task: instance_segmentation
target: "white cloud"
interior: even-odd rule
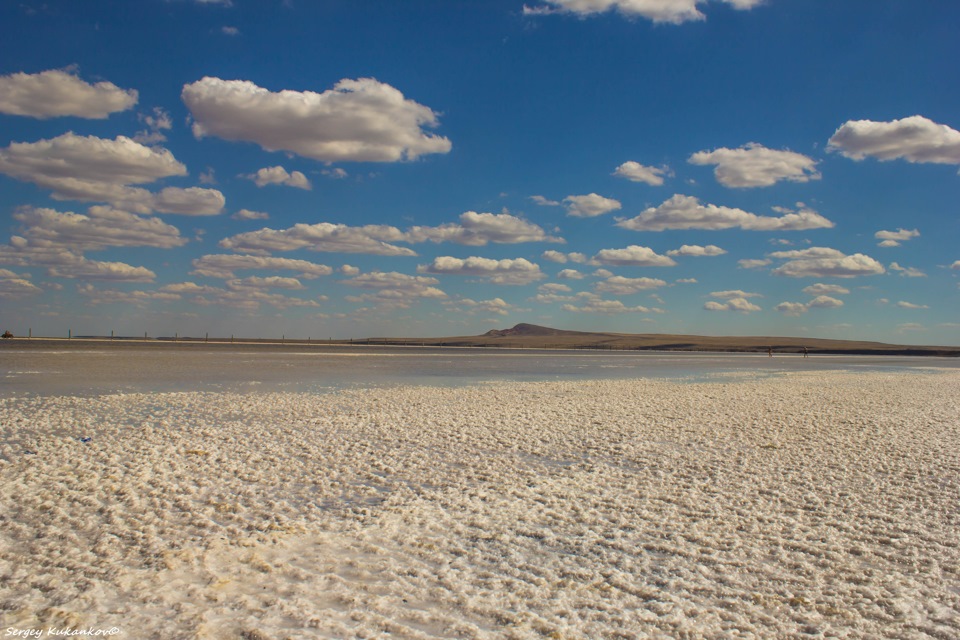
[[[181,299],[180,294],[160,291],[144,291],[140,290],[130,291],[124,291],[113,289],[98,289],[89,284],[78,286],[77,290],[80,294],[88,298],[88,302],[93,305],[114,304],[128,304],[138,306],[143,306],[152,301],[168,301]]]
[[[816,161],[804,155],[790,151],[769,149],[757,143],[751,142],[737,149],[721,148],[709,152],[703,151],[695,153],[688,159],[689,163],[697,165],[715,165],[714,174],[717,180],[725,186],[742,188],[771,186],[782,180],[798,182],[820,179],[820,174],[816,170]]]
[[[162,131],[172,129],[172,121],[169,113],[159,107],[154,107],[152,115],[138,114],[138,120],[144,123],[148,126],[148,130],[138,132],[133,139],[137,142],[143,144],[153,144],[164,142],[166,138]]]
[[[626,313],[647,313],[654,312],[657,310],[642,306],[629,307],[619,300],[612,300],[592,299],[580,306],[569,304],[563,305],[562,309],[569,312],[602,314],[607,315]]]
[[[784,302],[777,305],[774,309],[788,316],[798,316],[808,312],[809,310],[818,308],[822,309],[837,308],[844,306],[843,301],[826,295],[820,295],[807,303],[789,302]]]
[[[255,142],[268,151],[286,151],[324,162],[358,161],[391,162],[417,159],[420,155],[450,152],[451,144],[447,138],[423,132],[423,128],[438,125],[437,114],[429,108],[406,98],[395,88],[371,78],[343,79],[332,89],[322,93],[289,91],[271,92],[248,81],[206,77],[183,88],[182,98],[194,118],[193,132],[196,137],[215,136],[228,140]]]
[[[571,195],[564,198],[563,202],[566,207],[569,216],[574,217],[596,217],[620,209],[622,205],[619,201],[601,196],[595,193],[591,193],[586,195]]]
[[[754,269],[761,268],[770,264],[771,264],[771,260],[765,259],[742,259],[738,260],[738,264],[739,268],[748,269]]]
[[[165,177],[186,175],[186,169],[167,149],[147,147],[121,135],[114,140],[78,135],[69,132],[55,138],[31,143],[13,143],[0,151],[0,171],[12,177],[54,190],[56,196],[67,198],[101,189],[103,185],[118,186],[152,182]]]
[[[255,174],[244,176],[249,179],[253,180],[258,187],[263,187],[269,185],[281,185],[293,187],[306,190],[312,190],[312,185],[305,175],[299,171],[294,171],[290,174],[283,166],[276,166],[259,169]]]
[[[734,311],[742,313],[748,313],[763,310],[758,306],[743,298],[731,298],[723,303],[712,301],[705,302],[703,309],[711,311]]]
[[[929,305],[921,305],[908,302],[904,301],[898,301],[897,306],[901,308],[913,310],[918,310],[929,309]]]
[[[894,262],[889,265],[890,270],[899,272],[902,277],[926,277],[926,274],[921,270],[914,267],[904,267],[895,262]]]
[[[16,274],[12,271],[5,269],[0,269],[0,298],[15,298],[38,294],[42,292],[40,288],[36,286],[29,281],[28,276]]]
[[[79,256],[73,264],[51,265],[48,269],[48,275],[54,277],[73,278],[85,280],[135,282],[153,282],[156,276],[154,272],[144,267],[139,267],[120,262],[105,262],[89,260]]]
[[[545,278],[538,265],[523,258],[498,260],[479,257],[471,257],[464,259],[447,256],[442,256],[434,259],[431,264],[418,266],[418,272],[448,275],[471,275],[486,278],[497,284],[520,285],[527,284]]]
[[[571,287],[567,285],[559,283],[547,283],[538,287],[538,291],[545,293],[568,293],[572,291]]]
[[[223,195],[219,190],[195,187],[184,188],[166,187],[146,200],[144,205],[159,212],[195,216],[207,216],[218,215],[223,209],[226,203]]]
[[[404,236],[407,242],[450,242],[472,246],[483,246],[489,243],[508,244],[531,242],[547,242],[564,243],[562,238],[550,236],[539,226],[506,213],[497,214],[468,211],[460,215],[458,223],[449,223],[434,227],[412,227]]]
[[[720,247],[713,245],[702,246],[696,245],[682,245],[680,249],[672,250],[665,252],[670,256],[691,256],[695,257],[714,256],[722,255],[728,253]]]
[[[629,295],[644,291],[648,291],[668,285],[664,280],[644,277],[638,278],[629,278],[621,276],[612,276],[603,281],[596,283],[594,287],[595,291],[615,295]]]
[[[960,270],[960,260],[957,260],[951,264],[950,268],[954,270]]]
[[[340,267],[339,272],[344,275],[351,276],[355,276],[360,274],[360,268],[351,265],[345,264]]]
[[[901,228],[896,231],[890,231],[882,230],[875,233],[875,238],[881,241],[878,246],[885,247],[893,247],[898,246],[903,242],[919,236],[920,234],[917,229],[907,230]]]
[[[638,216],[634,218],[618,222],[616,226],[637,231],[661,231],[671,229],[698,229],[715,230],[737,228],[747,230],[770,231],[804,230],[834,227],[833,223],[812,210],[804,209],[778,217],[759,216],[739,209],[700,203],[698,198],[676,194],[659,206],[647,209]]]
[[[729,300],[739,298],[745,299],[755,297],[763,297],[761,294],[739,290],[727,290],[723,291],[719,291],[711,292],[709,296]]]
[[[828,295],[846,295],[850,293],[850,290],[841,286],[821,283],[817,283],[806,287],[801,291],[813,296]]]
[[[916,115],[891,122],[879,122],[867,120],[849,121],[843,124],[829,140],[828,150],[837,151],[846,157],[858,160],[870,157],[884,161],[902,158],[914,163],[960,164],[960,132],[945,125],[938,124],[922,116]]]
[[[481,301],[475,301],[471,299],[462,299],[457,301],[457,304],[467,307],[473,312],[481,311],[482,312],[505,316],[516,308],[499,297]]]
[[[303,260],[273,257],[248,255],[214,254],[208,254],[192,261],[192,274],[199,275],[227,280],[235,278],[235,272],[242,270],[283,270],[299,272],[300,276],[309,279],[325,276],[332,274],[333,270],[328,266]]]
[[[105,119],[112,113],[130,109],[138,102],[137,90],[124,90],[109,82],[105,81],[89,84],[75,75],[59,70],[50,70],[35,74],[16,73],[0,77],[0,113],[25,116],[42,119],[65,116],[73,116],[90,119]]]
[[[634,161],[627,161],[617,167],[613,175],[627,179],[634,182],[642,182],[654,186],[660,186],[664,184],[664,177],[672,175],[668,167],[659,167],[646,166]]]
[[[241,209],[233,214],[230,218],[237,220],[264,220],[269,219],[269,214],[264,212],[255,211],[246,209]]]
[[[838,308],[844,305],[843,301],[826,295],[821,295],[816,297],[806,305],[810,308]]]
[[[631,245],[622,249],[604,249],[598,252],[594,258],[596,263],[607,265],[626,266],[673,266],[677,263],[669,257],[657,254],[651,248],[635,245]]]
[[[397,228],[385,225],[366,225],[362,227],[350,227],[346,225],[323,222],[311,225],[299,223],[288,229],[276,230],[269,228],[239,234],[220,240],[220,246],[231,250],[258,253],[304,249],[320,252],[356,253],[392,256],[416,256],[415,252],[408,248],[400,247],[389,243],[395,241],[406,241],[404,234]]]
[[[241,34],[238,28],[231,26],[222,26],[221,31],[224,35],[233,36],[237,36]]]
[[[435,277],[413,276],[396,272],[372,272],[359,275],[341,282],[346,285],[358,288],[376,290],[376,293],[347,297],[350,302],[373,302],[380,306],[384,306],[392,308],[408,308],[415,299],[446,299],[448,295],[435,286],[439,282]]]
[[[579,280],[585,277],[582,273],[574,269],[562,269],[557,275],[558,278],[563,279]]]
[[[343,168],[335,167],[337,168],[326,169],[322,169],[321,172],[324,175],[330,178],[338,180],[347,178],[349,174]]]
[[[31,182],[52,191],[54,199],[108,202],[119,208],[141,213],[156,211],[197,215],[213,215],[221,210],[225,201],[221,192],[211,189],[167,187],[157,194],[128,185],[148,183],[167,177],[187,175],[186,169],[167,149],[146,146],[124,136],[119,136],[114,140],[78,135],[69,132],[55,138],[31,143],[13,143],[0,150],[0,172],[22,181]]]
[[[291,277],[275,276],[260,277],[256,276],[252,276],[244,278],[228,280],[225,284],[229,289],[238,290],[255,289],[257,290],[275,288],[290,290],[301,290],[305,288],[299,280]]]
[[[581,16],[588,16],[611,11],[616,11],[627,17],[642,17],[657,23],[680,24],[689,21],[705,20],[705,15],[698,10],[698,4],[702,4],[707,0],[544,0],[544,5],[529,7],[524,5],[524,15],[545,15],[556,12],[572,13]],[[745,10],[761,4],[764,0],[722,0],[736,9]]]
[[[547,250],[542,253],[543,258],[549,261],[562,264],[567,263],[568,261],[581,264],[590,262],[585,254],[577,252],[565,253],[553,250]]]
[[[540,195],[534,195],[529,197],[534,203],[540,206],[559,206],[562,204],[558,201],[550,200]]]
[[[874,259],[866,255],[857,253],[849,256],[835,249],[819,247],[814,247],[806,250],[779,252],[771,253],[771,257],[789,259],[786,263],[771,272],[775,275],[794,277],[830,277],[847,278],[880,274],[885,273],[884,267]]]
[[[181,246],[187,242],[180,235],[178,229],[157,218],[142,217],[124,211],[102,206],[91,206],[86,215],[72,212],[61,212],[47,208],[28,207],[20,207],[14,214],[14,218],[23,224],[20,231],[26,240],[26,246],[47,250],[58,249],[74,252],[104,249],[108,247],[144,247],[171,248]]]

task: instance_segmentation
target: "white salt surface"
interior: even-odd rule
[[[958,638],[960,630],[960,373],[817,373],[720,383],[637,381],[556,382],[449,388],[412,387],[317,394],[138,394],[83,398],[57,397],[7,398],[0,403],[0,632],[58,629],[111,630],[122,639],[237,638],[719,638],[742,637]]]

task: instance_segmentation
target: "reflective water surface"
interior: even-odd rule
[[[798,355],[730,354],[665,352],[498,349],[364,346],[176,344],[34,340],[0,345],[0,396],[27,395],[95,395],[117,393],[172,391],[320,391],[348,387],[373,387],[408,384],[445,386],[506,381],[535,381],[569,379],[668,378],[686,380],[734,378],[744,375],[769,375],[787,371],[854,370],[926,371],[939,368],[960,369],[960,358],[885,356],[812,356],[806,359]]]

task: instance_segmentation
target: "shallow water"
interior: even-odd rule
[[[0,397],[27,395],[95,395],[142,392],[195,391],[267,392],[272,391],[321,391],[343,388],[368,388],[403,384],[447,386],[492,382],[656,378],[660,379],[701,380],[773,375],[798,371],[922,371],[934,368],[960,369],[960,360],[953,358],[888,356],[820,356],[804,358],[798,355],[728,354],[611,351],[601,352],[458,348],[302,346],[260,345],[155,344],[78,342],[20,343],[0,347]]]

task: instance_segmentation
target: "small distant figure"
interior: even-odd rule
[[[768,347],[768,357],[772,357],[773,355],[773,351],[772,347]]]
[[[803,349],[803,357],[806,358],[808,357],[808,350],[806,346],[804,346]]]
[[[6,330],[0,337],[4,339],[10,339],[14,338],[14,334],[8,330]]]

